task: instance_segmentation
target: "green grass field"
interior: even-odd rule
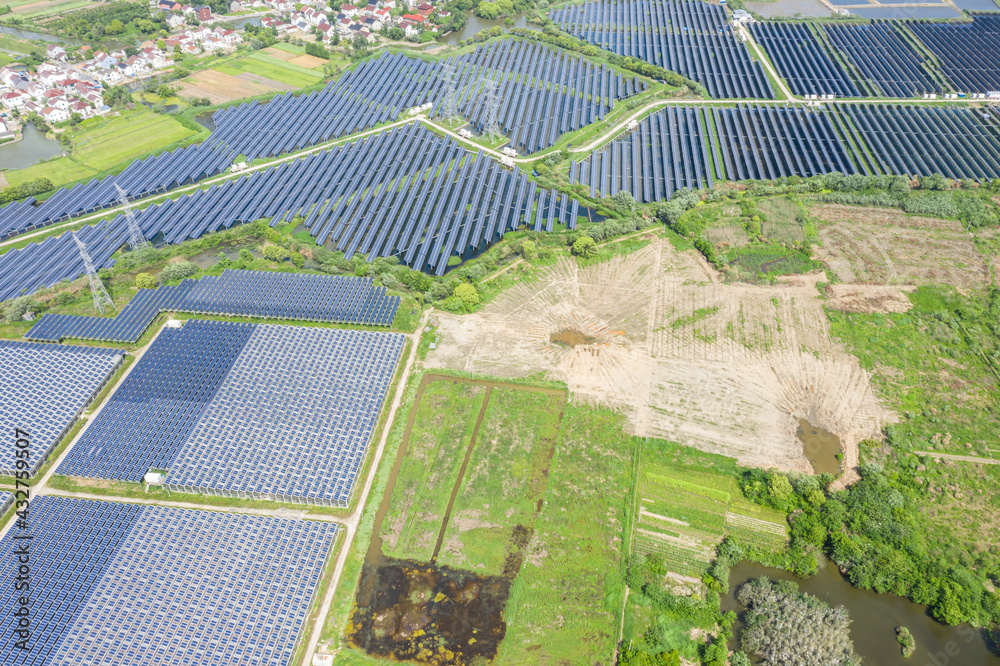
[[[503,664],[555,663],[578,664],[609,663],[617,640],[623,593],[623,531],[628,519],[632,478],[633,438],[625,434],[623,417],[611,410],[572,404],[566,405],[548,484],[544,507],[536,522],[535,533],[526,560],[512,588],[506,611],[507,632],[495,662]]]
[[[417,406],[405,456],[393,491],[391,504],[382,526],[383,550],[387,556],[403,559],[430,560],[446,509],[486,392],[483,386],[434,380],[425,386]]]
[[[438,559],[439,564],[495,575],[502,574],[515,526],[533,526],[536,504],[544,489],[548,455],[559,427],[563,397],[518,389],[495,387],[491,391],[483,421],[454,505]]]
[[[4,172],[4,176],[10,185],[14,185],[44,177],[49,179],[55,186],[94,176],[97,171],[68,157],[60,157],[55,159],[34,165],[28,168]]]
[[[157,114],[143,107],[139,107],[132,111],[124,112],[121,116],[104,119],[97,118],[83,122],[74,136],[75,149],[73,155],[74,160],[100,171],[111,168],[124,162],[133,160],[150,152],[192,136],[196,132],[183,126],[172,117]]]
[[[240,58],[213,68],[217,71],[235,76],[245,72],[261,76],[299,88],[309,86],[323,79],[322,73],[286,62],[259,52],[255,52],[244,58]]]
[[[29,10],[28,5],[34,4],[35,0],[31,0],[28,2],[12,2],[11,7],[15,15],[28,19],[38,19],[92,6],[94,4],[89,0],[69,0],[65,2],[59,2],[37,10]]]
[[[301,55],[305,53],[304,47],[298,45],[282,42],[277,42],[272,46],[278,50],[279,50],[296,55]]]

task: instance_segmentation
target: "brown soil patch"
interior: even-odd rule
[[[272,46],[264,49],[263,53],[280,60],[285,61],[289,61],[298,56],[294,54]]]
[[[473,316],[440,315],[439,346],[426,359],[427,366],[513,377],[542,374],[567,384],[574,397],[626,410],[633,434],[659,437],[737,458],[743,465],[812,471],[796,433],[799,418],[810,418],[841,438],[848,471],[857,464],[857,443],[863,438],[878,437],[882,424],[896,419],[871,395],[869,374],[833,340],[816,284],[822,275],[788,277],[776,285],[722,284],[693,252],[679,252],[659,238],[639,251],[584,268],[568,258],[541,272],[537,280],[511,288]],[[551,342],[551,334],[567,330],[577,331],[594,341],[570,347]]]
[[[297,90],[296,86],[290,84],[284,83],[259,75],[246,72],[242,72],[235,78],[258,84],[272,90],[290,91]]]
[[[908,311],[912,306],[911,300],[905,295],[915,289],[911,286],[869,285],[835,283],[827,286],[826,290],[828,299],[826,304],[829,308],[846,312],[865,313],[900,313]]]
[[[329,61],[307,54],[303,54],[292,58],[288,62],[292,64],[310,69],[318,69]]]
[[[180,95],[186,97],[207,97],[213,105],[220,103],[271,92],[276,89],[273,85],[264,85],[241,77],[237,77],[213,70],[204,70],[195,73],[181,81],[181,90]]]
[[[831,205],[812,206],[811,212],[819,221],[822,246],[816,249],[815,255],[834,271],[841,282],[876,284],[949,284],[961,289],[970,289],[988,283],[989,275],[985,263],[973,243],[973,238],[955,221],[909,216],[898,210]]]

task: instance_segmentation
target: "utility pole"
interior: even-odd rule
[[[98,275],[84,243],[76,236],[74,232],[70,232],[77,246],[85,267],[93,297],[95,309],[103,316],[106,305],[115,310],[115,306]]]
[[[450,122],[458,119],[458,99],[457,86],[455,76],[455,65],[450,62],[443,64],[443,78],[445,90],[445,96],[441,111],[443,118]]]
[[[498,119],[498,115],[500,100],[497,90],[497,82],[492,79],[484,80],[485,108],[486,113],[483,128],[483,133],[492,141],[496,141],[504,138],[499,126]]]
[[[142,233],[137,221],[136,216],[128,200],[126,192],[122,187],[115,183],[115,187],[117,191],[124,210],[129,232],[129,244],[132,250],[148,249],[149,245]]]

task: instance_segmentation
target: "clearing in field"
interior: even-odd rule
[[[290,64],[309,69],[319,69],[329,61],[307,54],[303,54],[287,60]]]
[[[493,659],[508,630],[503,615],[511,586],[520,571],[542,507],[565,398],[565,391],[432,375],[423,377],[383,503],[362,574],[348,637],[352,644],[373,656],[439,664],[466,663],[475,658]]]
[[[86,121],[74,135],[74,146],[73,159],[98,171],[102,171],[145,155],[156,150],[183,140],[193,135],[194,131],[182,125],[170,116],[157,114],[143,107],[138,107],[132,111],[124,112],[120,115]]]
[[[971,237],[958,221],[911,216],[894,209],[863,208],[837,205],[815,205],[809,210],[818,221],[821,246],[816,248],[816,256],[830,267],[841,282],[892,285],[948,284],[964,290],[985,286],[990,280],[989,272]]]
[[[287,62],[260,52],[255,52],[247,56],[225,63],[214,68],[217,71],[235,76],[245,73],[253,75],[256,79],[268,79],[276,83],[295,89],[305,87],[318,82],[324,78],[322,74],[311,69]]]
[[[180,81],[182,89],[179,95],[187,97],[204,97],[209,99],[212,104],[216,104],[274,92],[285,88],[281,83],[268,81],[267,85],[214,70],[203,70],[194,73],[190,76]]]
[[[567,383],[572,396],[628,411],[630,433],[666,439],[739,459],[740,464],[812,472],[797,432],[801,418],[837,434],[845,450],[845,468],[856,466],[858,441],[880,435],[882,425],[895,418],[881,406],[870,390],[870,374],[830,336],[829,324],[817,286],[822,274],[783,277],[774,285],[724,284],[693,250],[678,251],[667,240],[650,233],[648,245],[632,253],[585,266],[566,258],[503,293],[474,315],[441,315],[439,347],[428,354],[426,366],[518,378],[543,373],[550,379]],[[552,335],[575,330],[590,341],[572,346],[553,341]]]

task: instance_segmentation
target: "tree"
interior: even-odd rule
[[[112,35],[116,35],[121,34],[124,30],[124,26],[120,20],[115,19],[111,21],[105,29],[106,34]]]
[[[253,262],[254,257],[251,251],[246,248],[242,248],[238,254],[239,260],[243,262],[248,264]]]
[[[176,89],[168,84],[165,83],[158,86],[156,93],[159,97],[164,98],[168,98],[174,95],[176,91]]]
[[[473,285],[468,283],[462,283],[454,288],[453,295],[461,300],[467,308],[471,308],[480,303],[479,294]]]
[[[528,259],[534,259],[538,254],[536,242],[526,238],[521,245],[521,250],[524,257]]]
[[[324,59],[330,59],[330,54],[320,43],[312,42],[305,45],[305,53],[312,56]]]
[[[20,321],[24,314],[28,312],[31,304],[31,297],[26,295],[10,300],[5,309],[5,320],[9,323],[14,323]]]
[[[930,175],[919,177],[920,188],[926,190],[934,190],[941,191],[950,189],[951,182],[942,175],[940,174],[932,174]]]
[[[160,50],[165,50],[166,48],[166,43],[164,39],[158,39],[156,43],[156,48]]]
[[[792,487],[790,482],[783,474],[777,473],[772,473],[768,480],[768,491],[771,497],[776,504],[780,504],[788,501],[792,494]]]
[[[198,267],[193,263],[185,261],[169,264],[160,272],[159,277],[162,282],[167,282],[180,279],[185,278],[198,272]]]
[[[360,35],[355,35],[352,41],[353,58],[361,60],[369,55],[369,45],[366,38]]]
[[[584,235],[580,237],[573,243],[572,250],[573,254],[586,258],[593,257],[597,252],[597,248],[596,243],[593,238]]]
[[[398,41],[402,40],[405,36],[403,29],[397,26],[393,26],[387,30],[387,35],[390,40]]]
[[[139,289],[151,289],[156,287],[156,280],[150,273],[139,273],[136,277],[136,284]]]
[[[279,246],[273,245],[266,245],[263,250],[263,255],[265,259],[275,262],[282,262],[290,257],[289,251]]]

